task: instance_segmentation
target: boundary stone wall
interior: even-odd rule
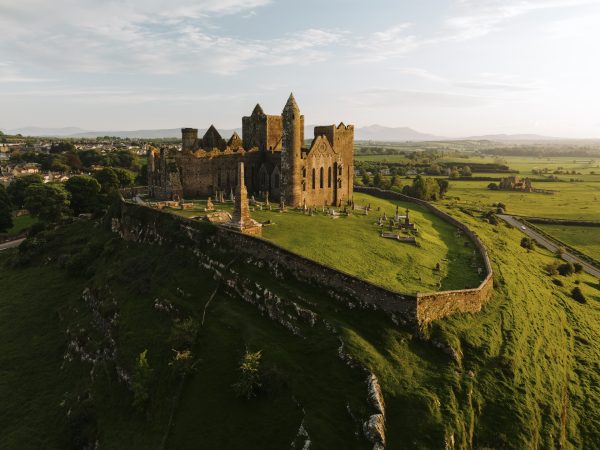
[[[486,277],[477,288],[416,294],[417,308],[416,315],[420,323],[426,323],[451,314],[463,312],[479,312],[492,293],[493,289],[493,271],[486,248],[474,232],[456,218],[442,211],[429,202],[392,191],[382,190],[378,188],[362,187],[355,186],[355,192],[361,192],[381,198],[391,200],[398,200],[418,204],[443,220],[459,228],[471,240],[483,259],[486,272]]]
[[[382,198],[414,202],[423,206],[436,215],[461,229],[473,242],[482,255],[487,271],[487,277],[477,288],[462,290],[409,294],[395,292],[301,256],[259,237],[247,235],[222,227],[216,227],[209,224],[122,200],[109,214],[113,231],[120,233],[123,238],[140,242],[165,243],[202,248],[207,246],[209,237],[216,240],[217,244],[234,252],[277,264],[287,270],[296,279],[324,289],[324,294],[347,297],[355,301],[369,303],[388,312],[396,314],[404,321],[421,325],[454,313],[478,312],[491,294],[493,287],[492,270],[485,248],[476,236],[462,223],[426,202],[389,191],[376,189],[354,188],[359,192],[365,192]]]

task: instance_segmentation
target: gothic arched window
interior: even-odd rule
[[[316,181],[316,171],[313,167],[312,172],[312,189],[315,189]]]
[[[332,175],[332,171],[331,167],[328,167],[328,182],[327,184],[328,188],[331,188]]]
[[[322,166],[320,169],[320,183],[319,185],[321,189],[324,187],[324,170]]]

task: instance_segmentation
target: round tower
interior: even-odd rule
[[[281,192],[287,204],[295,207],[301,205],[301,151],[304,138],[304,119],[292,93],[290,96],[282,112],[282,122],[283,128],[281,162]]]

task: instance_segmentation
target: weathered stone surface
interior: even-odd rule
[[[238,184],[236,189],[233,213],[230,221],[224,225],[227,227],[246,234],[258,235],[262,235],[262,225],[251,218],[248,204],[247,191],[244,182],[244,166],[243,162],[238,162]]]
[[[304,141],[304,119],[292,94],[281,115],[266,115],[260,105],[256,106],[251,116],[242,117],[242,139],[236,133],[226,142],[214,127],[210,127],[202,138],[198,140],[198,129],[182,128],[182,153],[169,149],[148,151],[148,180],[149,194],[157,199],[166,200],[212,195],[218,191],[228,192],[237,186],[237,165],[241,161],[246,167],[245,182],[248,192],[263,199],[269,193],[273,201],[283,197],[286,205],[294,207],[303,206],[341,205],[352,201],[353,191],[353,152],[354,126],[342,124],[316,127],[313,141],[309,148],[302,148]]]
[[[491,265],[484,246],[469,228],[456,219],[439,210],[429,203],[389,191],[361,188],[361,190],[384,198],[399,199],[416,203],[425,207],[435,214],[456,226],[471,239],[483,258],[487,275],[478,288],[471,289],[420,294],[406,294],[394,292],[323,265],[293,253],[270,242],[220,227],[216,232],[215,241],[224,248],[233,248],[237,252],[268,262],[279,268],[284,268],[296,279],[325,288],[330,296],[349,308],[380,308],[394,315],[395,321],[417,324],[423,324],[455,313],[466,312],[477,312],[489,298],[493,289],[493,281]],[[112,218],[112,229],[126,239],[161,244],[166,241],[178,241],[184,237],[190,240],[186,245],[206,246],[204,235],[207,231],[200,222],[173,215],[132,203],[121,202],[121,209],[118,216]]]

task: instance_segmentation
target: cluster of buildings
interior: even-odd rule
[[[354,166],[353,154],[354,126],[345,124],[320,126],[314,127],[314,136],[309,146],[305,146],[304,118],[292,94],[280,115],[267,115],[258,104],[250,115],[242,118],[242,137],[235,133],[225,140],[212,125],[201,138],[195,128],[182,128],[182,151],[167,148],[147,150],[149,196],[163,200],[176,200],[193,197],[227,195],[238,187],[239,163],[243,163],[244,184],[249,194],[261,199],[267,197],[293,207],[332,205],[339,206],[352,202]]]

